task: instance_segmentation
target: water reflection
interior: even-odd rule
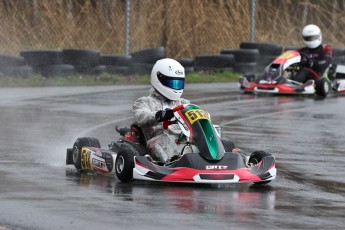
[[[196,214],[220,218],[227,222],[230,218],[239,222],[245,222],[252,221],[263,210],[268,211],[275,210],[275,200],[276,196],[274,188],[268,185],[262,186],[251,184],[213,185],[177,184],[157,183],[136,181],[131,183],[121,183],[113,178],[90,174],[79,173],[74,170],[66,170],[66,179],[73,182],[76,186],[87,187],[84,189],[94,189],[98,192],[113,194],[114,198],[126,202],[133,202],[137,205],[164,212],[173,212],[189,214]]]

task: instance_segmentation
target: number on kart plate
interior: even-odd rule
[[[209,120],[209,116],[207,112],[203,110],[199,109],[192,109],[194,110],[190,110],[185,113],[186,116],[190,123],[192,124],[196,121],[200,119],[205,119]]]
[[[85,170],[92,170],[91,162],[90,161],[91,151],[87,149],[82,148],[84,149],[82,149],[81,158],[81,168]]]

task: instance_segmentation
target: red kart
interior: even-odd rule
[[[322,97],[326,97],[331,88],[336,92],[345,92],[345,66],[338,65],[338,66],[331,65],[320,78],[313,80],[309,80],[304,83],[292,80],[291,77],[301,69],[301,58],[310,59],[305,55],[294,50],[290,50],[285,52],[278,57],[270,64],[266,67],[262,76],[256,76],[253,74],[246,74],[239,79],[240,87],[244,92],[264,93],[281,94],[315,94]]]

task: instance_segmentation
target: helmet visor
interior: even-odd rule
[[[306,42],[310,41],[314,41],[318,39],[319,39],[320,35],[315,35],[311,36],[303,36],[304,41],[308,41]]]
[[[165,86],[171,88],[171,89],[180,90],[184,89],[184,87],[185,79],[183,78],[169,77],[164,75],[160,73],[157,73],[158,80]]]

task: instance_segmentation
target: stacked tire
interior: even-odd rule
[[[31,67],[26,65],[25,59],[22,57],[4,55],[0,55],[0,75],[15,77],[27,77],[33,73],[33,71]]]
[[[234,71],[240,73],[246,73],[250,72],[251,73],[255,73],[256,71],[257,62],[259,55],[259,50],[257,49],[224,49],[219,53],[226,55],[234,55],[235,59],[234,67]]]
[[[259,59],[258,57],[256,71],[260,73],[264,71],[265,67],[268,65],[283,52],[283,47],[277,44],[271,43],[250,42],[241,42],[240,45],[240,49],[257,49],[259,52]]]
[[[176,60],[183,66],[185,70],[185,74],[191,73],[194,72],[194,59],[192,58],[181,58]]]
[[[91,75],[97,75],[105,71],[106,67],[104,65],[100,65],[99,63],[100,59],[100,52],[95,50],[79,49],[64,49],[63,51],[62,49],[63,62],[68,65],[70,65],[74,67],[76,73],[80,74]]]
[[[150,74],[153,66],[156,62],[157,60],[161,59],[166,58],[166,52],[164,47],[157,47],[155,48],[150,48],[131,53],[130,56],[131,56],[130,71],[131,74],[137,74],[141,75]]]
[[[100,58],[100,65],[105,66],[105,71],[110,74],[119,75],[128,75],[130,72],[130,66],[132,58],[130,55],[118,55],[114,54],[116,55],[101,55]]]
[[[233,67],[235,62],[235,56],[231,54],[222,54],[220,55],[204,55],[196,56],[194,62],[194,70],[198,72],[202,71],[209,72],[218,72],[229,71],[233,71]]]
[[[33,51],[22,51],[20,54],[25,60],[28,65],[32,67],[34,72],[46,77],[65,76],[70,75],[74,73],[74,68],[72,65],[68,65],[64,64],[62,53],[60,50],[35,50]]]

